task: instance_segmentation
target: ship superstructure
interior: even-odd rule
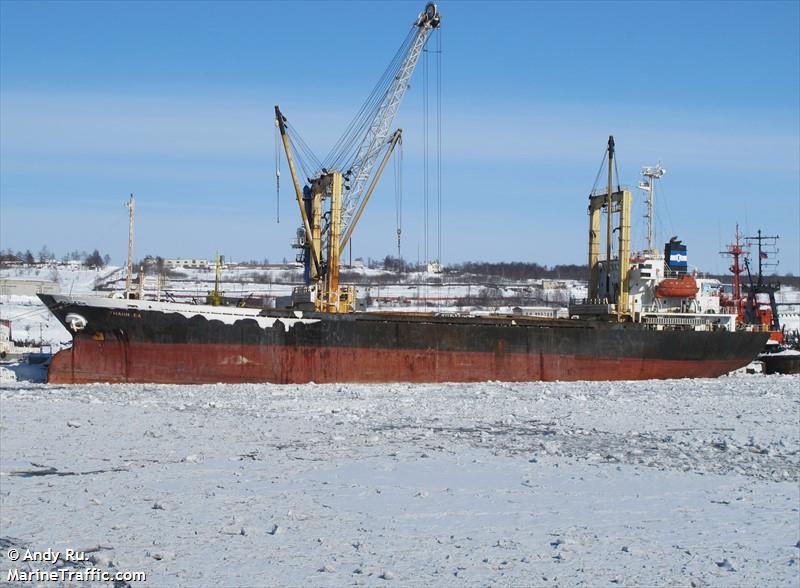
[[[647,324],[657,328],[671,327],[698,330],[737,330],[736,315],[725,311],[720,305],[721,283],[716,279],[699,277],[689,272],[687,246],[674,236],[664,246],[663,254],[655,248],[653,203],[657,182],[666,172],[661,165],[642,168],[643,181],[638,185],[647,193],[647,245],[641,252],[631,253],[631,221],[633,197],[632,192],[614,181],[615,142],[613,136],[609,138],[604,162],[608,162],[608,181],[606,187],[593,189],[589,197],[589,257],[588,296],[586,300],[573,302],[568,310],[571,316],[587,320],[604,320]],[[606,255],[602,260],[599,255],[604,236]],[[601,233],[602,215],[607,219],[605,235]],[[613,246],[617,246],[615,256]]]

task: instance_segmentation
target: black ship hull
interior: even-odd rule
[[[50,367],[50,382],[146,382],[169,383],[250,382],[300,383],[307,382],[466,382],[470,381],[601,380],[702,377],[716,377],[743,366],[755,358],[766,341],[766,333],[678,330],[657,330],[633,323],[614,324],[599,321],[530,319],[503,317],[457,317],[380,313],[327,314],[282,312],[112,299],[69,299],[61,296],[39,295],[48,307],[73,334],[73,348],[57,353]]]

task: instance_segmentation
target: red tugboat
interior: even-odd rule
[[[732,293],[730,297],[722,295],[721,306],[737,314],[737,323],[742,327],[769,333],[769,338],[763,352],[757,357],[764,365],[764,372],[788,374],[800,373],[800,351],[791,348],[785,342],[785,335],[780,322],[776,294],[780,289],[780,284],[766,281],[764,277],[764,266],[777,265],[770,261],[770,256],[777,252],[776,243],[779,236],[765,236],[759,229],[756,236],[742,238],[737,224],[734,243],[728,245],[727,250],[721,253],[732,257],[732,264],[730,270],[733,275]],[[750,268],[749,252],[742,243],[757,244],[758,273],[754,281]],[[742,265],[747,275],[747,285],[742,285]]]

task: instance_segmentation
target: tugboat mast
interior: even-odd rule
[[[742,295],[741,276],[742,270],[740,262],[740,258],[749,253],[743,246],[742,241],[742,237],[737,222],[735,234],[735,240],[733,244],[728,245],[727,250],[720,252],[723,255],[728,255],[732,257],[732,264],[729,269],[733,275],[732,296],[732,300],[737,316],[737,322],[744,322],[744,311],[742,301]]]
[[[758,271],[757,286],[763,285],[763,265],[767,265],[773,267],[777,266],[777,262],[770,262],[764,263],[764,260],[768,259],[770,254],[774,255],[777,251],[777,241],[780,237],[776,235],[774,236],[766,236],[762,235],[762,231],[759,229],[756,236],[744,238],[750,243],[757,242],[758,258]]]

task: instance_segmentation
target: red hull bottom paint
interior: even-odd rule
[[[452,352],[393,349],[329,348],[239,345],[127,343],[78,339],[72,349],[59,352],[53,358],[47,380],[52,383],[88,383],[92,382],[189,384],[194,383],[252,383],[263,382],[287,384],[312,382],[321,383],[350,382],[374,383],[395,382],[470,382],[491,380],[508,381],[550,381],[666,379],[676,377],[718,377],[742,366],[739,360],[672,360],[629,358],[609,358],[553,354],[503,354],[483,352]]]

